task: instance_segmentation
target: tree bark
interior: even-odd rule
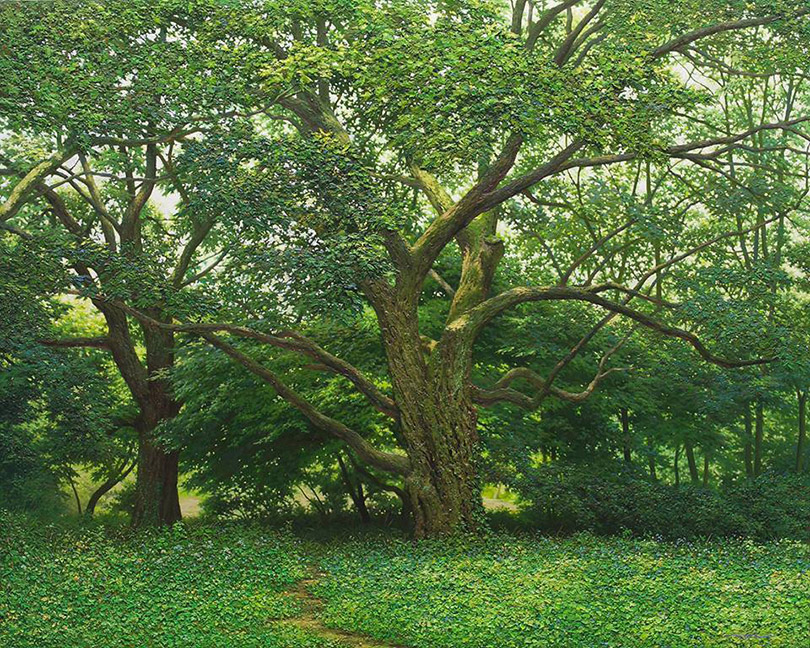
[[[648,448],[648,464],[650,476],[652,480],[657,480],[656,464],[655,449],[651,438],[648,438],[647,446]]]
[[[179,452],[165,452],[151,439],[151,430],[143,433],[140,438],[135,504],[132,516],[133,527],[168,525],[173,524],[181,519],[181,513],[177,486]]]
[[[177,486],[178,476],[179,452],[165,450],[155,438],[155,431],[160,423],[177,415],[181,406],[173,398],[167,375],[174,363],[174,339],[171,331],[143,327],[146,350],[146,367],[149,377],[147,398],[141,401],[141,412],[135,427],[138,432],[139,446],[135,504],[132,519],[132,526],[170,525],[182,519]]]
[[[758,477],[762,474],[763,454],[764,424],[764,409],[762,401],[758,400],[755,407],[755,428],[754,451],[754,477]]]
[[[623,407],[620,411],[620,415],[622,428],[623,456],[625,462],[629,464],[632,463],[631,450],[630,428],[629,423],[629,413],[627,408]]]
[[[798,429],[797,448],[795,468],[796,473],[799,474],[803,472],[806,441],[806,404],[808,395],[806,391],[797,391],[798,407]]]
[[[690,477],[692,483],[699,483],[700,477],[697,466],[694,452],[694,448],[691,443],[687,442],[685,444],[685,451],[687,458]]]
[[[404,480],[414,520],[416,537],[444,535],[462,531],[473,531],[479,526],[482,507],[479,481],[476,468],[477,417],[467,381],[471,365],[471,344],[458,343],[454,340],[443,340],[428,357],[424,352],[418,330],[414,304],[404,304],[398,299],[386,299],[378,294],[375,306],[380,323],[395,397],[400,413],[399,421],[402,439],[411,464],[410,471]]]

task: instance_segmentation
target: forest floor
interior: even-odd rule
[[[0,512],[0,646],[7,648],[455,648],[592,647],[635,648],[658,647],[805,647],[810,637],[810,547],[793,541],[764,544],[735,540],[672,543],[587,535],[558,538],[506,535],[416,543],[392,531],[296,536],[255,526],[201,522],[179,525],[169,531],[133,535],[124,529],[101,525],[75,526],[44,524]]]

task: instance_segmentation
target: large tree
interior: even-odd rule
[[[199,335],[269,384],[318,429],[345,442],[364,463],[401,478],[410,498],[419,536],[476,527],[479,501],[477,409],[503,402],[533,410],[549,395],[578,403],[618,368],[609,364],[622,346],[623,334],[606,350],[590,383],[579,392],[560,388],[558,378],[593,338],[613,328],[617,317],[692,345],[705,360],[730,367],[761,362],[752,349],[739,349],[735,360],[718,356],[678,320],[684,311],[653,286],[677,265],[777,218],[769,214],[751,227],[734,223],[699,238],[707,211],[704,198],[682,215],[687,222],[661,250],[645,218],[595,219],[588,243],[558,255],[561,271],[546,284],[511,250],[530,202],[553,203],[556,181],[618,168],[648,170],[642,184],[673,160],[705,170],[730,153],[780,149],[787,156],[803,155],[806,139],[801,100],[791,114],[725,133],[704,116],[714,99],[701,68],[721,64],[733,78],[767,72],[786,78],[806,71],[807,4],[774,0],[650,3],[637,0],[565,0],[555,5],[531,1],[315,2],[224,3],[203,1],[149,3],[153,29],[118,23],[112,3],[54,3],[54,19],[31,31],[26,48],[3,50],[3,62],[20,88],[5,105],[17,111],[5,128],[24,132],[54,100],[40,85],[32,61],[50,61],[49,40],[72,12],[110,11],[98,20],[118,28],[139,46],[166,47],[179,71],[157,57],[159,99],[144,107],[138,87],[145,73],[136,65],[112,75],[109,97],[124,91],[124,115],[135,115],[111,138],[107,123],[117,115],[90,99],[96,120],[89,127],[60,112],[44,120],[52,130],[71,130],[71,137],[52,138],[49,154],[24,166],[0,210],[0,221],[18,231],[18,210],[60,171],[62,165],[94,146],[144,146],[143,178],[117,223],[98,209],[98,232],[121,229],[119,253],[146,251],[123,243],[139,219],[156,177],[158,144],[184,139],[182,160],[163,167],[185,186],[182,205],[197,221],[225,223],[221,246],[231,262],[219,273],[220,323],[188,304],[139,302],[130,291],[111,290],[100,281],[90,296],[111,324],[109,340],[123,367],[135,364],[134,345],[120,337],[135,317],[144,332],[148,361],[130,388],[150,414],[149,430],[177,410],[163,379],[176,332]],[[525,366],[510,367],[490,386],[473,385],[474,343],[494,319],[525,304],[575,302],[602,310],[605,314],[544,376]],[[395,450],[374,446],[366,435],[316,407],[275,370],[253,358],[245,340],[299,353],[311,369],[343,375],[389,422]],[[371,378],[305,333],[309,324],[336,311],[371,308],[377,320],[385,358],[385,377]],[[632,230],[646,247],[630,269],[611,263],[613,244]],[[443,324],[425,326],[424,292],[439,287],[449,296]],[[759,36],[758,57],[729,66],[723,61],[754,32]],[[187,136],[206,109],[219,120],[234,118],[215,133]],[[174,103],[184,81],[201,86],[204,100]],[[32,12],[23,3],[9,3],[3,19],[15,26]],[[453,285],[436,269],[455,255],[461,270]],[[62,85],[73,85],[72,50],[66,48]],[[80,33],[70,46],[93,52],[93,34]],[[219,73],[234,80],[235,101],[213,80]],[[212,64],[204,69],[184,64],[198,51]],[[768,212],[770,195],[757,198],[763,212]],[[88,77],[83,93],[93,92],[96,77]],[[152,408],[154,389],[163,394]]]

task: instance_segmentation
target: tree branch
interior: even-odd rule
[[[201,333],[202,337],[257,376],[272,386],[278,395],[297,409],[317,428],[342,440],[354,450],[362,460],[380,469],[405,476],[410,472],[410,462],[406,456],[381,451],[375,448],[364,438],[356,432],[342,423],[323,414],[299,394],[289,387],[273,372],[212,333]]]
[[[318,361],[334,372],[346,377],[361,393],[365,395],[377,410],[393,418],[399,417],[399,411],[394,401],[383,393],[356,367],[332,354],[301,334],[293,331],[279,331],[272,335],[242,326],[216,323],[184,324],[173,324],[158,321],[139,311],[123,303],[113,301],[114,305],[148,326],[176,332],[198,334],[204,337],[217,332],[225,332],[251,339],[279,348],[300,353]]]
[[[745,19],[716,24],[696,29],[671,40],[655,49],[651,55],[652,59],[659,58],[671,52],[676,51],[698,40],[720,33],[745,29],[752,27],[767,25],[782,19],[801,17],[810,13],[810,9],[801,9],[791,16],[777,15]]]
[[[695,334],[684,329],[669,326],[644,313],[631,308],[625,304],[611,301],[590,289],[582,289],[562,287],[519,287],[503,292],[472,309],[452,324],[459,329],[464,328],[474,337],[481,328],[491,319],[505,310],[524,303],[543,301],[584,301],[631,319],[648,328],[666,336],[681,339],[689,343],[706,360],[721,367],[732,368],[759,365],[769,363],[773,359],[732,360],[719,357],[710,352]]]
[[[51,347],[70,348],[80,347],[87,348],[96,348],[110,350],[110,341],[108,337],[81,337],[61,339],[43,339],[37,341],[42,345]]]
[[[0,223],[4,223],[15,215],[37,185],[62,164],[78,152],[79,148],[77,144],[71,143],[40,162],[27,172],[13,188],[8,198],[0,207]]]

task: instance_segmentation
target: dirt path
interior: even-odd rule
[[[309,577],[297,583],[294,589],[288,592],[301,603],[302,613],[296,617],[285,619],[283,623],[295,626],[328,640],[339,642],[350,648],[407,648],[400,645],[374,639],[358,633],[331,628],[326,626],[318,617],[318,613],[323,606],[323,602],[311,593],[311,588],[325,576],[313,569]]]

